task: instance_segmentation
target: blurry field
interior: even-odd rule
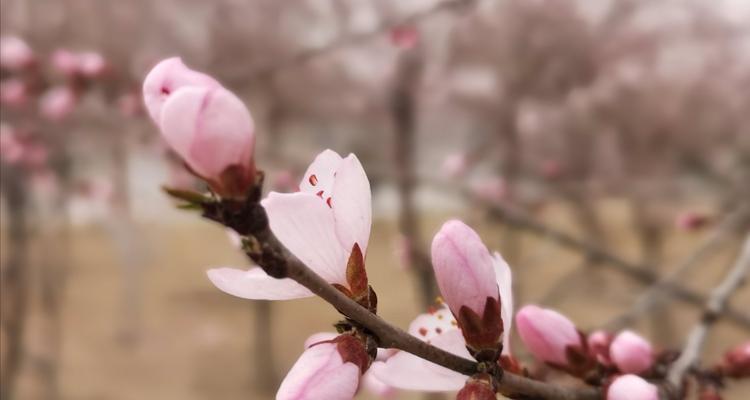
[[[62,397],[69,400],[128,399],[266,399],[273,395],[257,393],[253,370],[264,366],[253,365],[252,326],[252,302],[230,297],[215,289],[206,278],[204,273],[208,266],[243,265],[244,259],[230,246],[222,228],[188,217],[186,222],[173,225],[140,225],[135,228],[138,236],[146,244],[147,254],[142,270],[142,296],[139,319],[129,319],[123,300],[123,271],[113,239],[102,226],[78,229],[74,232],[72,248],[73,261],[63,304]],[[395,227],[392,222],[375,221],[367,260],[368,274],[379,295],[380,315],[404,328],[419,311],[410,275],[400,267],[394,253]],[[555,305],[575,320],[581,328],[588,329],[603,321],[603,317],[625,308],[642,289],[613,272],[589,274],[588,280],[572,283]],[[282,377],[302,350],[302,343],[309,334],[329,329],[338,316],[334,310],[317,298],[273,303],[274,349],[277,373]],[[560,278],[580,265],[581,258],[534,237],[523,236],[520,259],[513,262],[518,304],[536,301],[551,289]],[[737,245],[728,243],[723,252],[713,257],[687,280],[690,287],[705,288],[718,280],[731,261]],[[619,252],[634,258],[634,238],[627,236],[627,216],[622,207],[608,206],[607,225]],[[725,348],[748,338],[748,333],[722,322],[713,332],[707,345],[705,361],[714,362]],[[671,232],[666,256],[670,262],[687,254],[706,232],[694,234]],[[500,227],[488,224],[481,215],[465,215],[466,220],[480,229],[490,248],[499,248],[504,234]],[[675,333],[681,338],[696,319],[696,312],[677,306]],[[553,209],[545,211],[544,217],[559,226],[571,228],[564,212]],[[746,383],[727,392],[726,399],[747,399],[750,388]],[[735,307],[748,309],[750,290],[744,288],[732,299]],[[424,225],[425,237],[430,238],[444,219],[435,217]],[[32,349],[40,346],[33,333],[40,328],[36,313],[30,321]],[[123,340],[123,326],[131,326],[138,340]],[[21,381],[22,398],[29,398],[33,391],[28,381]],[[646,336],[654,337],[648,325],[643,323],[638,327]],[[50,256],[37,246],[34,260]],[[415,395],[405,395],[398,398],[420,398]],[[518,346],[517,354],[525,356]]]

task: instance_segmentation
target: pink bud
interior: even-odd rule
[[[617,335],[610,345],[610,356],[612,360],[621,372],[625,373],[640,374],[650,369],[654,361],[652,346],[647,340],[631,331],[627,330]]]
[[[635,375],[629,375],[618,376],[609,387],[607,391],[607,400],[659,400],[658,388],[654,385]]]
[[[154,122],[159,123],[161,110],[168,97],[178,89],[185,87],[192,87],[218,88],[222,86],[213,78],[205,74],[194,71],[185,66],[180,58],[174,57],[159,62],[148,74],[144,80],[143,87],[144,102],[149,113]]]
[[[710,220],[708,216],[700,213],[694,212],[686,212],[678,215],[675,220],[675,225],[678,229],[686,231],[693,231],[701,228],[707,225]]]
[[[10,165],[15,164],[20,161],[24,153],[24,145],[18,138],[16,131],[9,125],[2,123],[0,126],[0,159],[2,162]]]
[[[358,364],[348,359],[353,348],[359,351],[356,357],[367,356],[363,346],[352,341],[360,342],[356,339],[347,335],[342,335],[330,342],[320,342],[309,347],[300,357],[284,379],[277,393],[276,400],[322,399],[333,400],[351,400],[355,395],[359,385],[360,378],[363,372]]]
[[[610,352],[610,346],[612,339],[611,335],[607,332],[602,330],[597,330],[588,335],[587,340],[589,350],[597,359],[602,365],[611,365]]]
[[[56,49],[51,56],[51,63],[54,68],[64,75],[70,77],[78,73],[80,68],[79,59],[77,55],[69,50],[65,49]]]
[[[26,42],[17,37],[11,36],[5,36],[0,39],[0,67],[15,71],[22,69],[31,65],[34,63],[34,56],[33,52]]]
[[[582,349],[581,337],[574,324],[563,315],[553,310],[544,309],[534,305],[526,305],[516,315],[517,330],[522,340],[530,352],[539,360],[559,366],[565,366],[569,364],[568,349]]]
[[[28,102],[28,91],[25,83],[19,79],[12,78],[0,82],[0,103],[6,106],[17,108],[23,107]]]
[[[477,233],[461,221],[452,220],[445,223],[433,239],[431,250],[433,267],[438,285],[445,301],[454,315],[459,315],[460,308],[465,306],[474,311],[477,315],[482,316],[488,299],[498,299],[499,293],[491,254],[481,240]]]
[[[505,200],[508,196],[508,189],[505,180],[501,178],[490,178],[492,179],[487,179],[474,183],[471,188],[474,195],[478,197],[479,199],[490,202],[499,202]]]
[[[560,178],[563,173],[563,168],[561,164],[557,160],[549,159],[550,160],[545,160],[542,164],[540,168],[541,175],[545,178],[551,180],[555,179]]]
[[[727,375],[736,378],[745,378],[750,377],[750,340],[732,349],[725,354],[720,365],[721,370]]]
[[[172,93],[162,107],[160,117],[160,127],[164,138],[174,151],[199,175],[208,181],[219,194],[230,196],[243,196],[254,178],[255,172],[253,156],[255,142],[254,123],[247,109],[239,98],[224,88],[184,87]],[[228,171],[233,176],[227,176]]]
[[[76,96],[72,89],[66,86],[61,86],[50,89],[41,96],[39,105],[41,115],[47,119],[58,122],[64,119],[73,112],[77,103]]]
[[[84,52],[77,55],[77,71],[79,74],[88,78],[94,78],[99,77],[104,74],[108,66],[104,57],[99,53],[91,51]]]
[[[414,26],[403,26],[394,28],[390,31],[390,35],[391,43],[395,46],[402,49],[410,49],[414,47],[418,43],[419,39],[419,33]]]

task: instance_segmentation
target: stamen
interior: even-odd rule
[[[426,328],[422,327],[418,329],[418,331],[420,335],[425,336],[427,335],[428,331]]]
[[[311,174],[309,178],[309,182],[312,186],[316,186],[318,182],[318,180],[315,174]]]

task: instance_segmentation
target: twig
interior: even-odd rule
[[[271,232],[265,211],[255,199],[245,204],[241,208],[206,205],[204,209],[204,217],[221,223],[236,230],[240,234],[251,239],[251,243],[246,248],[246,254],[268,274],[277,278],[291,278],[332,305],[345,316],[370,331],[376,340],[379,347],[400,349],[429,361],[465,375],[470,376],[477,372],[478,363],[453,354],[431,345],[390,324],[346,296],[314,272],[287,250]],[[497,377],[500,390],[504,392],[522,394],[532,398],[568,400],[589,400],[601,399],[600,390],[593,388],[568,388],[534,380],[507,372]]]
[[[614,331],[631,324],[641,315],[646,313],[664,299],[664,288],[668,285],[676,283],[678,279],[689,271],[708,255],[721,246],[728,235],[747,222],[749,215],[748,208],[744,207],[729,214],[722,222],[700,245],[666,276],[650,287],[639,296],[628,311],[607,321],[603,326],[606,329]]]
[[[741,252],[734,265],[720,284],[713,290],[706,304],[705,309],[699,321],[690,332],[685,346],[679,358],[674,362],[667,375],[667,382],[680,394],[683,390],[683,383],[687,372],[698,362],[704,343],[711,328],[721,313],[727,306],[728,299],[745,281],[750,269],[750,234],[745,239]]]

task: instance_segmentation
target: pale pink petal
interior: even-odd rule
[[[333,343],[322,343],[306,349],[284,379],[277,393],[276,400],[351,400],[359,387],[360,373],[359,367],[351,363],[344,363],[337,349],[337,345]]]
[[[301,192],[289,194],[283,194],[272,192],[262,203],[268,215],[271,229],[284,246],[309,267],[330,283],[346,284],[346,271],[347,253],[341,248],[336,235],[332,210],[315,195]]]
[[[371,192],[368,178],[361,164],[355,155],[351,154],[339,164],[334,180],[331,198],[331,204],[334,214],[337,235],[341,244],[345,250],[350,251],[356,242],[360,248],[364,254],[367,249],[372,219]]]
[[[210,178],[216,178],[230,165],[250,166],[254,142],[254,124],[246,107],[234,94],[222,88],[209,89],[204,87],[187,87],[175,91],[162,106],[160,126],[165,139],[174,150],[200,175]]]
[[[364,387],[368,392],[372,394],[378,398],[385,399],[389,399],[394,398],[397,393],[396,389],[391,386],[386,384],[376,377],[372,372],[368,370],[364,375],[362,379]]]
[[[503,321],[504,331],[503,346],[503,354],[510,354],[510,337],[512,330],[512,326],[514,306],[512,287],[512,274],[509,266],[499,253],[495,252],[493,256],[493,263],[501,301],[501,317]]]
[[[320,196],[325,201],[331,194],[331,190],[333,186],[334,177],[342,159],[337,153],[328,149],[319,154],[309,166],[302,179],[299,186],[300,191],[309,193]]]
[[[376,362],[371,365],[370,370],[383,383],[400,389],[424,391],[457,391],[463,387],[467,378],[463,375],[415,356],[401,350],[384,362]],[[470,355],[466,349],[465,342],[461,333],[457,328],[435,336],[430,342],[435,346],[470,360]]]
[[[447,307],[444,305],[432,312],[421,314],[414,319],[409,326],[408,331],[411,335],[415,336],[422,340],[428,341],[440,334],[448,331],[458,329],[456,321],[453,315]]]
[[[185,65],[180,58],[175,57],[164,60],[158,63],[148,74],[144,80],[143,87],[144,102],[151,118],[158,124],[160,120],[160,114],[163,104],[170,95],[179,88],[191,86],[199,87],[216,88],[221,86],[216,80],[208,75],[189,69]]]
[[[631,331],[627,330],[617,335],[611,343],[609,353],[611,359],[622,373],[640,374],[650,369],[653,364],[654,360],[653,350],[651,344],[644,338]]]
[[[431,250],[432,262],[437,282],[443,297],[454,315],[458,315],[460,308],[465,305],[481,316],[488,297],[497,298],[499,294],[492,257],[476,232],[459,220],[452,220],[445,223],[433,240]]]
[[[247,299],[262,300],[284,300],[308,297],[313,295],[311,292],[291,279],[287,278],[283,279],[276,279],[267,275],[260,267],[254,267],[248,270],[243,270],[227,267],[210,269],[207,273],[209,280],[218,288],[222,291],[235,296]]]
[[[659,398],[658,389],[655,385],[649,383],[643,379],[635,375],[624,375],[615,379],[613,383],[609,387],[607,391],[607,400],[656,400]]]

